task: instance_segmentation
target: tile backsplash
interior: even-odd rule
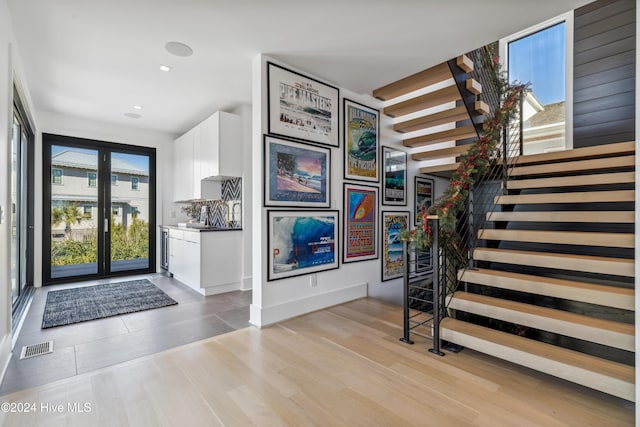
[[[221,199],[215,200],[195,200],[190,202],[189,205],[183,207],[182,211],[190,215],[192,220],[198,221],[200,217],[201,208],[207,205],[208,216],[207,221],[207,225],[219,228],[242,228],[242,178],[224,178],[221,182]]]

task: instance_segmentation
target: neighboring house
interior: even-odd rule
[[[524,101],[523,112],[524,154],[540,153],[565,150],[565,101],[556,102],[546,105],[542,105],[533,93],[529,92]]]
[[[52,208],[63,207],[69,204],[75,204],[80,212],[82,220],[72,225],[72,236],[77,239],[86,237],[97,229],[98,185],[97,155],[68,149],[52,155],[52,174],[51,179],[52,187]],[[110,175],[111,185],[111,212],[115,224],[122,224],[126,229],[134,217],[148,222],[149,206],[149,172],[113,156]],[[57,239],[65,238],[65,222],[52,226],[52,238]]]

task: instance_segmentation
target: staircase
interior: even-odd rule
[[[625,142],[544,154],[521,156],[509,167],[510,177],[503,195],[495,196],[496,211],[488,213],[485,227],[477,231],[480,243],[472,252],[478,268],[458,271],[458,278],[465,285],[447,297],[449,315],[440,322],[442,339],[635,402],[633,355],[635,351],[634,302],[634,244],[635,142]]]
[[[416,161],[425,161],[426,165],[420,168],[421,173],[448,177],[459,166],[455,159],[465,153],[477,137],[485,115],[490,112],[490,105],[481,99],[482,85],[474,75],[474,61],[466,54],[452,60],[438,65],[373,91],[373,96],[386,102],[383,113],[394,119],[393,130],[403,134],[403,145],[411,150],[411,158]]]

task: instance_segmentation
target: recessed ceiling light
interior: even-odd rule
[[[139,119],[142,118],[142,115],[135,113],[125,113],[124,115],[129,118],[135,119]]]
[[[159,69],[162,71],[167,72],[171,71],[172,67],[162,64],[160,64]]]
[[[193,53],[193,49],[189,46],[183,43],[179,42],[172,41],[165,44],[165,49],[170,53],[176,56],[185,57],[191,56]]]
[[[144,108],[140,105],[135,105],[134,104],[133,109],[139,110],[141,110]]]

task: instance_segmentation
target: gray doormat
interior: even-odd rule
[[[147,279],[82,287],[48,292],[43,317],[42,329],[48,328],[146,310],[179,304]]]

